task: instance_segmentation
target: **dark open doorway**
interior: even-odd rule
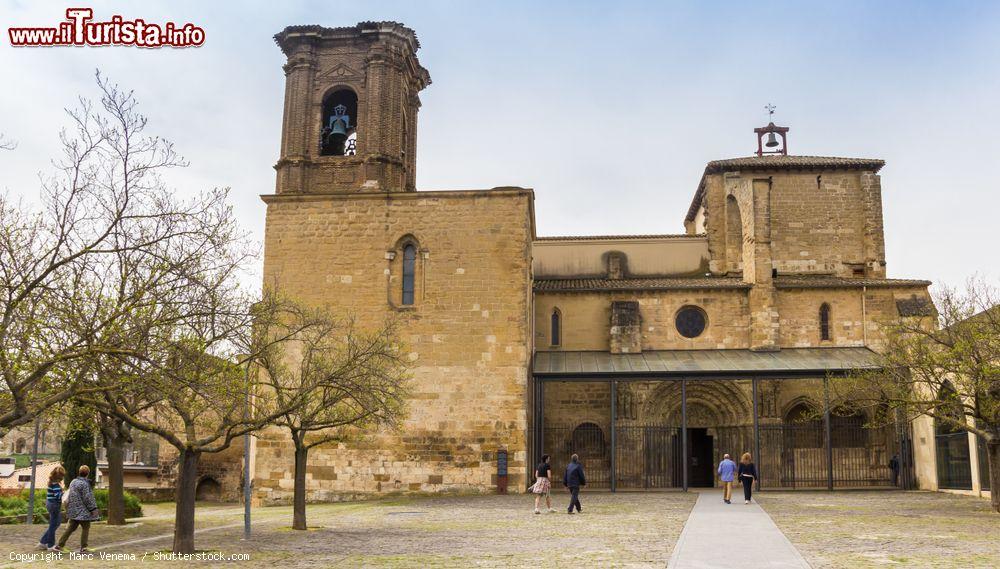
[[[688,430],[689,472],[689,487],[714,487],[713,465],[712,461],[713,447],[713,437],[707,434],[707,428],[692,428]]]

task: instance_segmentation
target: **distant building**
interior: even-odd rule
[[[12,470],[9,474],[4,474],[5,470],[2,463],[4,459],[0,459],[0,489],[26,489],[30,487],[31,479],[31,466]],[[36,467],[36,490],[44,493],[44,488],[47,484],[49,475],[54,469],[61,464],[57,461],[40,463]]]

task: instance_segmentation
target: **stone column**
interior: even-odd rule
[[[880,176],[872,172],[863,172],[860,177],[864,218],[864,228],[863,245],[865,269],[865,276],[871,278],[884,278],[886,274],[885,250]]]
[[[743,243],[743,280],[753,286],[749,293],[750,321],[750,349],[765,351],[778,349],[779,316],[777,312],[772,272],[770,201],[771,182],[769,178],[759,179],[750,179],[731,174],[726,176],[723,200],[732,195],[739,206],[742,223]]]
[[[283,67],[286,77],[286,85],[281,150],[281,156],[274,168],[278,171],[276,193],[305,191],[307,180],[306,170],[312,153],[310,136],[314,130],[311,100],[313,78],[315,71],[311,46],[303,43],[289,59]]]

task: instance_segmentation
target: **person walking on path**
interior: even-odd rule
[[[893,484],[894,488],[899,486],[899,482],[900,462],[898,454],[894,454],[889,463],[889,467],[891,471],[892,475]]]
[[[71,482],[67,494],[66,510],[69,521],[67,528],[61,537],[55,550],[61,551],[70,537],[77,527],[81,528],[80,552],[84,553],[88,551],[87,547],[90,527],[91,522],[100,519],[99,512],[89,479],[90,470],[87,465],[81,465],[78,472],[79,476]]]
[[[743,486],[745,501],[748,506],[751,502],[753,484],[758,475],[750,453],[748,451],[742,455],[737,474]]]
[[[732,461],[729,454],[724,454],[723,460],[719,464],[718,469],[723,489],[723,499],[726,504],[731,504],[732,487],[737,469],[736,463]]]
[[[540,514],[539,506],[541,498],[544,496],[549,513],[555,512],[551,505],[551,468],[549,455],[543,455],[540,464],[536,467],[535,476],[536,480],[535,484],[531,487],[531,491],[536,495],[534,513]]]
[[[586,485],[586,481],[582,465],[577,454],[572,454],[571,461],[567,467],[564,475],[563,484],[568,488],[571,493],[571,499],[568,510],[568,514],[573,514],[575,506],[577,513],[582,513],[581,504],[579,498],[580,487]]]
[[[56,543],[56,532],[61,522],[61,516],[62,498],[63,492],[61,484],[65,476],[65,469],[61,466],[57,466],[50,473],[48,483],[46,501],[46,507],[49,518],[49,525],[46,531],[42,536],[38,545],[38,550],[53,550]]]

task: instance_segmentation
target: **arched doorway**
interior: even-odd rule
[[[683,451],[687,450],[687,471],[688,485],[692,487],[711,487],[715,485],[715,465],[724,453],[737,455],[752,449],[752,427],[753,415],[748,382],[734,381],[687,381],[686,402],[687,439],[686,446],[681,433],[682,415],[681,403],[682,399],[680,382],[662,382],[654,388],[642,411],[642,418],[654,424],[672,427],[674,441],[671,445],[675,456],[672,463],[674,485],[679,486],[683,478]]]
[[[221,500],[221,485],[216,479],[208,475],[200,480],[196,488],[196,500],[203,501],[217,502]]]

